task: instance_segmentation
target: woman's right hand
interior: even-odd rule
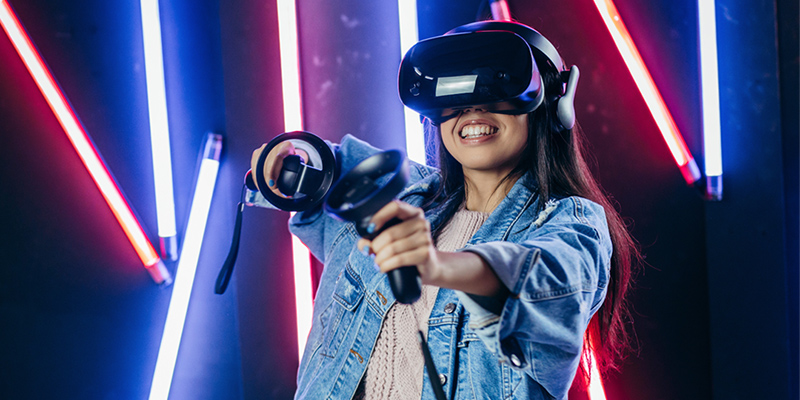
[[[287,140],[278,144],[271,150],[267,156],[261,172],[266,180],[270,190],[277,195],[283,198],[289,198],[279,191],[276,184],[279,174],[283,165],[283,159],[290,155],[298,155],[304,160],[308,160],[308,155],[302,150],[297,150],[291,142]],[[266,143],[254,151],[251,157],[251,170],[256,174],[258,160],[267,145]],[[254,178],[254,182],[258,188],[258,182]]]

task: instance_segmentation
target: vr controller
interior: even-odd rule
[[[333,152],[326,142],[309,132],[296,131],[281,134],[269,142],[257,161],[256,170],[247,172],[245,176],[245,186],[248,204],[257,205],[259,194],[273,206],[286,211],[302,211],[310,209],[324,201],[323,207],[325,211],[342,220],[355,223],[357,232],[364,238],[373,239],[385,229],[403,221],[392,219],[379,230],[369,234],[367,228],[374,213],[394,199],[404,188],[408,180],[408,164],[405,156],[401,151],[393,150],[378,153],[362,161],[338,180],[338,167]],[[408,304],[415,302],[421,295],[421,284],[416,266],[405,266],[387,273],[391,288],[398,302]],[[263,171],[267,156],[275,147],[285,141],[289,141],[297,149],[303,150],[308,156],[308,161],[295,154],[285,157],[275,185],[285,198],[273,192],[269,187]],[[215,293],[223,294],[229,282],[238,250],[244,201],[239,203],[234,236],[230,252],[218,276]]]

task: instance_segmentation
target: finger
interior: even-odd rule
[[[264,176],[269,178],[273,182],[270,186],[274,186],[274,182],[276,181],[282,167],[283,159],[288,156],[295,154],[295,149],[293,145],[290,141],[283,141],[274,147],[267,156],[264,168]]]
[[[430,230],[428,221],[421,219],[411,219],[403,222],[397,225],[391,226],[374,238],[372,242],[372,248],[376,253],[381,251],[385,247],[397,241],[404,239],[413,235],[421,235],[424,237],[430,237]]]
[[[375,263],[380,264],[387,260],[401,255],[404,253],[414,253],[420,249],[428,250],[432,243],[429,235],[420,232],[416,234],[394,241],[387,245],[380,248],[377,247],[374,249],[376,254],[375,259]],[[416,265],[416,263],[410,265]]]
[[[293,144],[288,141],[283,141],[275,146],[266,157],[264,168],[264,176],[268,181],[269,189],[275,194],[283,198],[289,198],[278,190],[276,183],[283,165],[283,159],[288,156],[295,154],[295,149]]]
[[[401,253],[379,263],[377,263],[381,272],[386,273],[392,270],[405,266],[414,266],[421,265],[427,262],[430,254],[426,248],[417,248],[416,250]]]
[[[393,200],[375,213],[371,219],[372,229],[378,230],[387,222],[396,217],[402,220],[407,220],[413,218],[419,218],[424,219],[424,213],[422,209],[418,208],[399,200]]]
[[[309,156],[307,152],[306,151],[301,149],[295,148],[295,154],[299,156],[303,159],[304,163],[308,164],[309,160]]]
[[[371,248],[371,246],[372,242],[366,239],[362,238],[357,242],[357,249],[361,252],[366,255],[373,254]]]
[[[255,150],[253,152],[251,156],[251,173],[255,175],[258,171],[257,168],[258,160],[263,152],[267,144],[265,143]],[[253,175],[253,181],[255,184],[257,189],[259,189],[257,180]]]

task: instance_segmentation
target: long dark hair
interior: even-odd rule
[[[557,122],[554,98],[547,98],[542,105],[528,115],[528,141],[519,163],[497,187],[515,180],[527,172],[533,173],[537,182],[540,207],[552,197],[579,196],[600,204],[605,211],[613,248],[610,279],[605,301],[590,322],[585,335],[580,373],[585,383],[591,374],[587,371],[592,352],[594,361],[602,372],[618,368],[618,363],[631,348],[627,327],[631,319],[626,297],[631,281],[633,268],[641,264],[642,258],[637,245],[629,233],[619,214],[605,193],[593,177],[584,157],[584,140],[582,130],[576,125],[573,129],[563,130]],[[442,176],[442,183],[424,207],[435,207],[439,208],[444,221],[448,221],[462,205],[467,195],[462,167],[444,147],[439,128],[426,119],[425,132],[429,162],[433,156]],[[561,93],[561,80],[553,73],[544,73],[545,93]],[[432,233],[435,239],[439,237],[444,224],[439,224]]]

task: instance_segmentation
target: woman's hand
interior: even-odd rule
[[[435,248],[431,233],[430,224],[425,218],[423,210],[401,201],[396,200],[389,203],[372,216],[372,228],[378,230],[387,222],[395,218],[404,221],[388,228],[371,241],[361,238],[357,245],[362,252],[367,251],[375,256],[375,263],[384,274],[401,266],[417,266],[421,278],[424,283],[429,284],[436,281],[440,273],[439,253]]]
[[[267,156],[264,164],[262,173],[266,180],[270,190],[277,195],[284,198],[289,198],[279,191],[275,183],[283,165],[283,159],[290,155],[298,155],[304,160],[308,160],[308,156],[305,151],[296,149],[290,141],[286,140],[276,145]],[[258,159],[265,149],[267,145],[266,143],[253,152],[251,158],[251,170],[256,173]],[[256,179],[253,180],[258,189],[258,184]]]
[[[375,263],[383,273],[405,266],[417,266],[422,283],[484,296],[507,296],[508,290],[485,260],[478,255],[469,251],[455,252],[441,252],[436,249],[431,234],[430,224],[425,218],[423,210],[396,199],[383,207],[372,217],[373,229],[379,230],[385,223],[395,218],[402,220],[399,224],[389,227],[372,240],[360,239],[356,246],[363,252],[367,251],[375,256]]]

